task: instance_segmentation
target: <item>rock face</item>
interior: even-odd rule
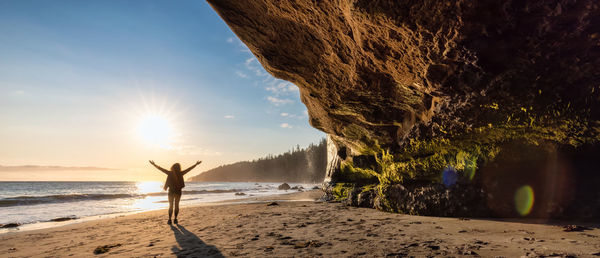
[[[530,185],[535,193],[543,193],[545,203],[536,209],[566,210],[571,200],[588,192],[573,192],[580,185],[600,181],[588,171],[600,163],[586,157],[599,154],[597,146],[600,139],[600,5],[597,1],[545,1],[529,0],[437,1],[355,0],[349,1],[207,0],[272,75],[294,83],[299,87],[302,100],[308,108],[311,125],[327,133],[333,144],[328,172],[330,183],[378,184],[376,194],[383,199],[405,198],[386,193],[415,182],[442,183],[444,169],[451,167],[459,173],[458,183],[475,185],[494,196],[494,201],[488,200],[488,207],[502,217],[505,210],[514,209],[515,191],[524,185]],[[505,180],[500,173],[509,167],[517,175],[527,174],[527,180]],[[555,196],[549,193],[558,189],[562,193]],[[596,196],[599,190],[585,188]]]

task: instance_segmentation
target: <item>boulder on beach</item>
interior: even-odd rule
[[[78,218],[73,216],[71,217],[60,217],[53,219],[49,220],[52,222],[60,222],[72,220],[76,219]]]
[[[20,223],[9,223],[7,224],[0,224],[0,228],[13,228],[17,227],[21,225]]]
[[[278,186],[278,190],[287,190],[291,189],[290,185],[286,183],[284,183]]]
[[[111,248],[113,248],[121,246],[123,244],[117,243],[119,244],[114,244],[99,246],[94,249],[93,253],[96,254],[101,254],[109,252]]]

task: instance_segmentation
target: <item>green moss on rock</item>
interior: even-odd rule
[[[361,190],[361,193],[368,192],[368,191],[377,190],[377,188],[378,184],[368,184],[370,185],[363,186]]]
[[[338,183],[332,188],[331,192],[336,201],[337,200],[343,200],[347,198],[349,193],[355,186],[355,184],[349,183]]]
[[[362,185],[367,184],[378,183],[378,174],[374,171],[370,169],[366,169],[354,167],[351,161],[345,161],[341,163],[340,172],[336,181],[357,183]]]
[[[373,170],[353,167],[351,163],[342,164],[342,176],[352,182],[373,182],[375,176],[381,184],[394,184],[409,180],[440,182],[441,178],[441,173],[446,167],[451,166],[461,173],[465,179],[472,180],[476,175],[477,167],[493,160],[506,143],[513,142],[536,146],[542,144],[569,145],[577,147],[584,143],[595,143],[600,142],[600,126],[598,121],[587,123],[585,118],[569,113],[568,107],[558,110],[535,113],[531,107],[516,107],[504,108],[496,103],[481,107],[488,110],[490,119],[477,127],[470,127],[461,131],[446,131],[440,128],[440,137],[425,139],[412,138],[406,141],[400,150],[393,153],[382,149],[380,145],[375,142],[366,142],[361,154],[375,156],[376,163]]]

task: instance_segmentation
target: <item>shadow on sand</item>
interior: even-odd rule
[[[548,225],[560,227],[565,227],[569,225],[575,225],[580,226],[579,230],[574,231],[584,231],[594,229],[600,229],[600,223],[595,221],[587,220],[581,220],[573,219],[575,220],[557,219],[531,218],[465,218],[468,219],[483,221],[505,222],[512,223],[531,224],[544,225]]]
[[[197,236],[193,233],[187,230],[184,226],[178,225],[171,225],[175,238],[179,246],[174,245],[171,249],[173,253],[177,255],[177,257],[224,257],[220,251],[214,245],[209,245],[204,242]]]

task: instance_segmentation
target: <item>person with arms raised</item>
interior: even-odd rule
[[[155,167],[159,170],[168,175],[164,186],[164,190],[168,190],[169,209],[168,210],[169,220],[168,218],[167,225],[172,223],[171,217],[174,212],[174,223],[177,224],[178,223],[179,203],[181,198],[182,192],[182,188],[184,188],[185,184],[183,176],[194,168],[203,161],[198,161],[192,166],[182,171],[179,163],[174,163],[169,171],[157,165],[152,160],[148,161]]]

